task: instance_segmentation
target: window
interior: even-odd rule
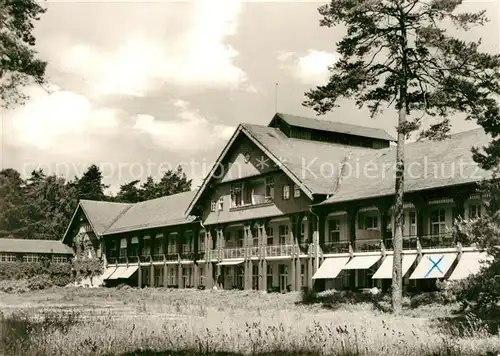
[[[65,256],[53,256],[52,259],[53,262],[56,263],[66,263],[68,260],[69,259]]]
[[[160,255],[161,253],[161,239],[159,238],[155,238],[153,241],[153,255]]]
[[[274,232],[272,227],[267,227],[266,233],[267,237],[267,245],[273,245],[274,241]]]
[[[191,252],[192,238],[192,231],[188,230],[189,231],[186,231],[184,235],[184,239],[183,243],[182,250],[183,253],[187,253]]]
[[[294,184],[294,198],[299,198],[301,193],[301,191],[298,185]]]
[[[203,267],[200,267],[199,270],[199,282],[198,280],[199,285],[200,285],[204,286],[205,284],[205,271]]]
[[[170,254],[174,254],[178,252],[177,249],[177,244],[178,234],[176,233],[171,233],[169,234],[168,243],[169,241],[168,248],[168,253]]]
[[[288,225],[280,225],[279,228],[279,243],[282,245],[286,244],[288,241],[288,237],[289,233],[288,229]]]
[[[280,264],[279,267],[279,272],[280,278],[279,280],[280,284],[279,286],[281,291],[286,290],[288,282],[288,265],[282,264]]]
[[[198,250],[200,251],[204,251],[205,249],[205,233],[206,232],[202,231],[199,233],[199,237]]]
[[[182,267],[182,275],[183,283],[184,287],[186,287],[190,286],[190,268],[188,267]]]
[[[0,262],[16,262],[16,255],[14,254],[0,254]]]
[[[332,219],[328,220],[328,242],[332,243],[339,242],[340,240],[340,221],[337,219]]]
[[[431,234],[437,236],[435,235],[440,235],[446,233],[446,223],[445,218],[446,216],[445,209],[437,209],[432,211],[431,216]]]
[[[145,256],[146,256],[151,254],[151,241],[149,236],[144,236],[143,241],[142,255]]]
[[[410,211],[409,214],[409,235],[412,236],[416,236],[417,234],[417,229],[416,216],[416,212],[414,211]]]
[[[469,214],[468,218],[471,219],[475,219],[481,217],[481,205],[477,204],[470,204],[469,207]]]
[[[272,266],[269,262],[267,265],[267,287],[268,289],[272,288],[273,284],[273,275]]]
[[[299,239],[302,241],[304,239],[305,235],[305,229],[306,223],[304,222],[302,222],[300,228],[300,234]]]
[[[223,210],[224,197],[222,196],[221,196],[218,201],[218,210],[221,211]]]
[[[303,264],[299,265],[301,266],[301,285],[304,287],[306,285],[305,276],[305,265]]]
[[[283,188],[283,198],[284,200],[288,200],[290,197],[290,186],[288,185],[284,185]]]
[[[177,272],[176,268],[169,268],[169,281],[171,285],[175,285],[176,283],[177,276]]]
[[[239,207],[242,205],[243,199],[242,183],[233,183],[235,184],[231,184],[230,193],[231,191],[232,206],[235,207]]]
[[[376,216],[365,216],[364,222],[364,226],[366,230],[376,230],[378,227],[378,217]]]
[[[216,211],[216,202],[217,201],[213,200],[211,202],[211,211],[214,212]]]
[[[39,262],[39,255],[35,254],[28,254],[23,256],[23,262]]]
[[[238,230],[237,235],[238,233],[238,247],[243,247],[244,245],[244,231],[242,230]]]
[[[266,179],[266,199],[269,200],[274,200],[274,179],[273,177],[269,177],[267,178]]]

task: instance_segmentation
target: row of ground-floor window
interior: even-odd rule
[[[229,290],[234,289],[243,289],[264,290],[276,292],[282,292],[312,288],[317,291],[333,289],[340,290],[359,290],[376,287],[386,291],[392,282],[388,279],[372,279],[377,268],[372,268],[361,270],[343,270],[336,278],[311,280],[313,272],[307,273],[308,268],[313,268],[307,263],[297,264],[296,260],[288,261],[267,261],[265,265],[265,273],[261,276],[259,272],[259,261],[251,261],[249,268],[248,285],[246,285],[245,268],[243,263],[232,265],[221,265],[216,263],[186,264],[152,265],[133,266],[134,273],[127,278],[112,278],[113,274],[106,278],[106,286],[114,286],[121,284],[143,287],[192,288],[213,288]],[[436,289],[436,279],[420,280],[409,280],[407,276],[404,280],[404,286],[408,291],[415,290],[423,291]],[[265,278],[265,283],[260,282]]]

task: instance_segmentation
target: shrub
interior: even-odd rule
[[[32,277],[27,281],[27,285],[30,290],[40,290],[48,288],[52,286],[53,284],[50,276],[46,274],[40,274],[42,275],[37,275]]]
[[[11,293],[15,294],[20,293],[24,293],[29,291],[28,285],[26,280],[0,280],[0,291],[6,293]]]
[[[8,262],[0,263],[0,280],[28,280],[41,275],[45,275],[49,277],[50,281],[49,285],[65,286],[71,282],[71,263],[52,263],[48,260],[44,260],[41,262]]]

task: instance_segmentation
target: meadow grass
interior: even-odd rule
[[[324,354],[343,355],[483,355],[500,350],[500,336],[489,334],[482,323],[471,317],[465,319],[465,325],[443,327],[442,318],[452,316],[453,306],[427,306],[407,311],[401,316],[395,316],[379,310],[372,303],[336,304],[335,309],[325,308],[325,302],[302,304],[300,293],[270,294],[254,291],[234,291],[146,289],[108,289],[57,288],[48,290],[19,294],[0,294],[0,305],[3,315],[0,322],[0,354],[13,355],[95,355],[172,354],[184,355],[205,354],[320,355]]]

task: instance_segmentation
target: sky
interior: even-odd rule
[[[193,189],[199,184],[240,122],[267,125],[276,111],[313,117],[315,113],[301,105],[306,91],[324,83],[328,76],[327,67],[337,59],[335,43],[342,38],[344,28],[323,28],[319,26],[318,2],[214,0],[121,2],[117,1],[49,1],[45,2],[47,10],[36,26],[37,49],[41,58],[48,61],[47,74],[49,85],[45,88],[35,86],[25,88],[30,99],[24,106],[1,111],[1,168],[16,168],[26,177],[34,168],[72,178],[83,173],[90,164],[100,165],[111,192],[116,192],[119,186],[135,179],[143,180],[150,175],[158,179],[167,170],[182,165],[193,180]],[[471,11],[485,9],[491,22],[460,35],[465,39],[483,38],[483,50],[498,53],[500,41],[500,2],[496,0],[465,0],[460,10]],[[371,120],[365,109],[358,109],[351,101],[342,101],[340,109],[319,118],[386,129],[391,134],[395,134],[396,114],[389,110]],[[454,132],[474,128],[474,124],[457,118],[453,123]]]

